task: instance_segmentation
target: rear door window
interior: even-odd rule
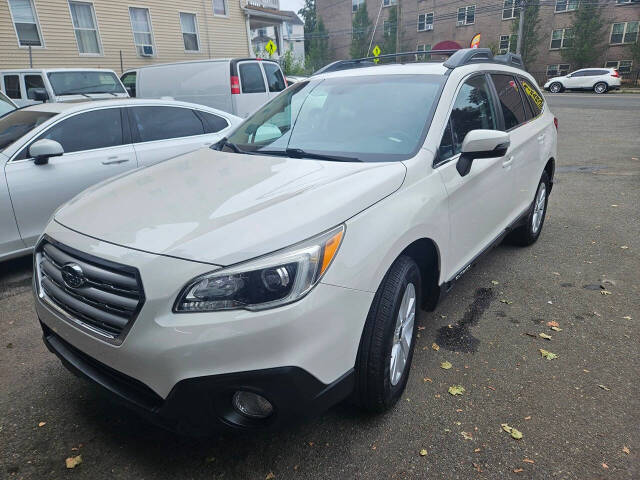
[[[193,110],[185,108],[162,106],[143,106],[130,108],[134,124],[137,128],[139,142],[145,142],[200,135],[205,133],[203,122]]]
[[[260,66],[257,62],[248,62],[239,64],[239,73],[241,84],[243,94],[252,93],[259,93],[266,92],[263,75]]]
[[[518,77],[518,80],[522,88],[522,92],[525,98],[529,104],[533,113],[534,118],[541,114],[544,106],[544,100],[538,89],[528,80],[522,77]]]
[[[8,97],[12,99],[21,99],[22,97],[20,82],[20,78],[19,75],[5,75],[4,80],[5,92]]]
[[[35,100],[35,95],[32,89],[45,89],[44,81],[41,75],[25,75],[24,77],[25,85],[25,89],[27,94],[27,98]]]
[[[229,125],[226,119],[217,115],[205,112],[199,111],[197,113],[202,119],[204,123],[205,133],[216,133],[224,129]]]
[[[274,63],[270,62],[264,62],[263,65],[265,71],[270,92],[280,92],[286,88],[286,84],[284,78],[280,69],[278,65]]]
[[[505,130],[508,131],[526,122],[527,118],[525,112],[525,107],[520,92],[520,88],[513,76],[500,74],[490,74],[496,88],[504,117],[505,126]]]

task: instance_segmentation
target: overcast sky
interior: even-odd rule
[[[280,9],[283,10],[288,10],[293,11],[297,13],[303,6],[304,4],[304,0],[280,0]]]

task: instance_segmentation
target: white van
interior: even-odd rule
[[[238,58],[194,61],[166,64],[151,65],[127,71],[120,78],[132,97],[145,98],[171,99],[204,105],[222,110],[244,118],[287,87],[286,81],[278,63],[274,61],[252,58]]]
[[[105,69],[81,69],[57,68],[53,69],[26,69],[0,70],[0,89],[20,107],[45,101],[50,102],[59,102],[92,99],[104,99],[118,97],[128,97],[129,95],[114,71]]]

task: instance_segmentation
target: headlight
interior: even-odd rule
[[[261,310],[281,306],[295,301],[303,297],[316,285],[331,263],[337,252],[343,237],[345,226],[341,225],[335,229],[293,246],[268,255],[196,278],[183,289],[175,304],[174,311],[178,313],[189,312],[206,312],[236,309]]]

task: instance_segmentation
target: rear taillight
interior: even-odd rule
[[[612,78],[613,77],[619,78],[620,76],[617,70],[613,70],[613,72],[611,74]]]
[[[558,121],[557,117],[554,117],[554,124],[557,131],[558,128]]]
[[[239,80],[238,76],[231,76],[230,80],[231,84],[231,94],[240,94],[240,87]]]

